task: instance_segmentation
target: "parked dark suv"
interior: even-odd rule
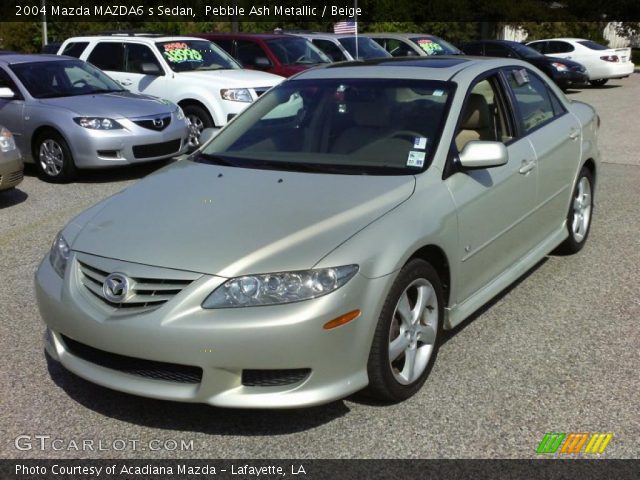
[[[289,77],[299,72],[320,64],[331,63],[330,59],[309,41],[297,36],[282,34],[256,34],[234,33],[210,33],[193,35],[212,41],[221,47],[237,60],[245,68],[261,70],[282,76]]]
[[[502,40],[484,40],[465,43],[459,46],[465,54],[470,55],[516,58],[530,63],[537,67],[550,77],[561,89],[565,90],[571,86],[578,84],[584,84],[588,82],[588,75],[585,67],[581,64],[574,61],[562,58],[548,57],[527,46],[517,42]]]

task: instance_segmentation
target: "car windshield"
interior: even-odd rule
[[[157,42],[156,46],[163,56],[172,70],[176,72],[216,70],[227,69],[241,69],[240,65],[223,50],[211,42],[204,40],[178,40],[180,41],[162,42]]]
[[[414,37],[410,39],[419,46],[428,55],[461,55],[462,53],[459,49],[442,39],[435,37]]]
[[[269,46],[274,54],[283,65],[302,65],[326,63],[331,63],[331,60],[322,52],[306,39],[297,37],[284,37],[277,39],[269,40],[266,42]]]
[[[584,46],[592,50],[608,50],[608,47],[602,45],[592,41],[588,40],[583,40],[585,41],[578,41],[579,44]]]
[[[260,168],[321,173],[391,175],[414,174],[427,168],[436,149],[448,111],[454,84],[438,81],[390,79],[317,79],[313,80],[290,80],[274,88],[222,130],[213,141],[193,158],[198,162],[249,168]]]
[[[356,36],[352,37],[347,37],[339,38],[338,40],[351,55],[353,58],[360,59],[368,59],[386,57],[391,56],[386,50],[373,40],[367,37],[357,37],[357,52],[356,49]]]
[[[113,80],[92,65],[80,60],[60,60],[56,61],[30,62],[11,65],[12,70],[33,98],[52,98],[124,91],[124,89]]]
[[[527,58],[545,57],[544,55],[530,47],[516,42],[512,42],[514,43],[509,43],[509,46],[514,50],[521,56]]]

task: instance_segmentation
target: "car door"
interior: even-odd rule
[[[17,145],[24,155],[30,155],[29,137],[24,130],[24,117],[25,101],[23,96],[16,84],[6,71],[0,68],[0,88],[10,88],[15,94],[15,98],[0,98],[0,124],[10,130],[14,136]]]
[[[497,71],[488,77],[479,79],[468,91],[453,145],[450,161],[452,169],[445,181],[456,205],[459,231],[458,258],[458,275],[461,280],[456,289],[457,295],[456,302],[461,303],[492,281],[525,255],[532,247],[531,232],[535,227],[531,219],[536,200],[537,178],[535,153],[529,140],[519,135],[501,74]],[[504,143],[508,153],[508,162],[504,165],[485,169],[463,170],[456,161],[458,154],[470,140],[490,140]]]
[[[580,156],[581,142],[581,127],[575,116],[569,113],[543,78],[529,69],[511,68],[503,71],[513,97],[517,120],[523,133],[532,145],[537,159],[538,185],[534,220],[538,228],[531,234],[537,244],[559,229],[566,218],[568,201],[572,191],[572,184]]]
[[[151,95],[163,98],[166,96],[166,73],[164,69],[163,64],[159,59],[159,53],[154,51],[151,47],[145,44],[130,42],[124,42],[124,73],[120,82],[122,86],[133,92]],[[143,70],[143,66],[155,66],[157,73],[151,74]]]

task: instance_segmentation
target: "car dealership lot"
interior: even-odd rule
[[[55,363],[45,361],[41,339],[43,330],[33,295],[33,272],[59,229],[78,212],[154,170],[157,166],[84,174],[80,183],[55,186],[38,181],[31,170],[17,191],[0,196],[0,269],[3,278],[0,293],[0,346],[4,354],[0,375],[2,385],[0,431],[4,432],[0,455],[7,458],[38,457],[166,458],[181,457],[343,458],[532,457],[545,432],[611,432],[615,435],[602,457],[638,457],[640,437],[637,364],[638,358],[640,303],[638,293],[640,173],[640,127],[637,122],[637,100],[640,96],[640,74],[610,82],[605,88],[570,91],[571,98],[584,100],[596,106],[602,118],[600,147],[603,152],[593,229],[585,249],[575,257],[549,257],[519,282],[447,337],[429,380],[418,394],[406,402],[391,406],[372,405],[356,397],[307,410],[283,411],[237,411],[151,400],[110,391],[75,377]],[[194,449],[173,448],[171,441],[192,443]],[[38,435],[50,435],[42,451]]]

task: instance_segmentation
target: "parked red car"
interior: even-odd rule
[[[329,58],[309,41],[301,37],[284,34],[219,33],[208,33],[206,34],[194,34],[193,36],[207,39],[217,44],[237,60],[244,68],[260,70],[286,77],[290,76],[314,66],[332,62]]]

